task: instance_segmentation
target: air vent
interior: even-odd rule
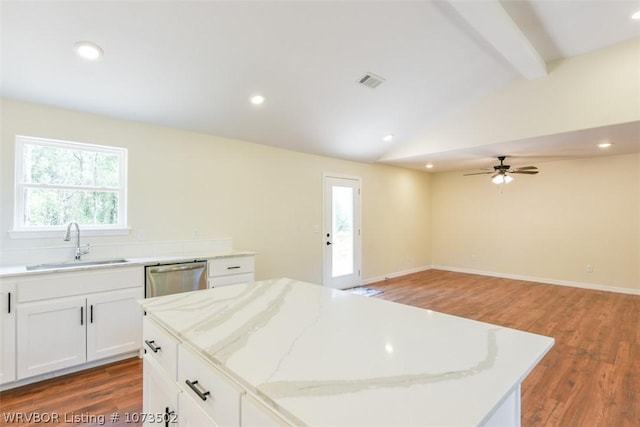
[[[371,88],[375,88],[377,87],[385,81],[385,79],[372,73],[368,73],[364,75],[364,76],[360,78],[358,82],[363,85]]]

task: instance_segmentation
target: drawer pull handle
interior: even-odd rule
[[[165,427],[169,427],[170,422],[171,423],[175,423],[176,422],[175,411],[170,411],[170,407],[166,407],[164,415]]]
[[[197,380],[192,382],[189,380],[185,380],[186,384],[204,401],[207,401],[207,396],[211,395],[209,391],[201,391],[197,386],[198,382]]]
[[[148,341],[150,340],[145,340],[145,342],[150,349],[155,353],[162,349],[161,348],[160,346],[156,346],[154,340]]]
[[[239,269],[242,267],[240,266],[228,266],[227,269],[230,270],[235,269]]]

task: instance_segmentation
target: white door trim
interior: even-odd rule
[[[322,243],[323,263],[322,269],[323,275],[323,286],[335,287],[330,283],[331,277],[328,268],[329,261],[328,256],[329,251],[326,250],[327,234],[332,230],[327,229],[329,219],[327,217],[327,203],[326,184],[327,178],[332,178],[356,181],[358,190],[357,197],[358,207],[355,220],[357,221],[358,228],[354,244],[356,256],[354,260],[355,268],[357,272],[357,279],[344,288],[359,286],[362,282],[362,179],[358,176],[348,175],[337,173],[332,173],[324,172],[322,182],[322,210],[323,208],[322,234],[321,245]]]

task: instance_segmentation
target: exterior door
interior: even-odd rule
[[[344,289],[361,285],[361,211],[360,178],[355,178],[325,175],[324,180],[324,228],[323,235],[324,257],[323,285],[331,288]]]

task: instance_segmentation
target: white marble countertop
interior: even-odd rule
[[[153,298],[142,302],[148,316],[171,332],[181,341],[223,370],[297,424],[313,426],[403,426],[407,425],[458,426],[480,425],[502,401],[528,374],[554,344],[551,338],[386,301],[287,279],[273,280]]]
[[[99,264],[102,260],[92,260],[87,258],[83,259],[81,264],[75,266],[73,261],[66,262],[64,267],[60,267],[42,268],[34,270],[29,270],[26,265],[0,267],[0,277],[5,277],[29,275],[54,273],[55,272],[68,272],[80,270],[114,268],[141,265],[148,265],[185,262],[239,256],[252,256],[257,254],[255,252],[243,250],[231,250],[231,251],[174,255],[167,255],[151,257],[138,257],[126,258],[124,262],[119,262],[111,264]],[[97,264],[85,264],[93,261],[99,263]],[[53,263],[46,263],[52,265]]]

